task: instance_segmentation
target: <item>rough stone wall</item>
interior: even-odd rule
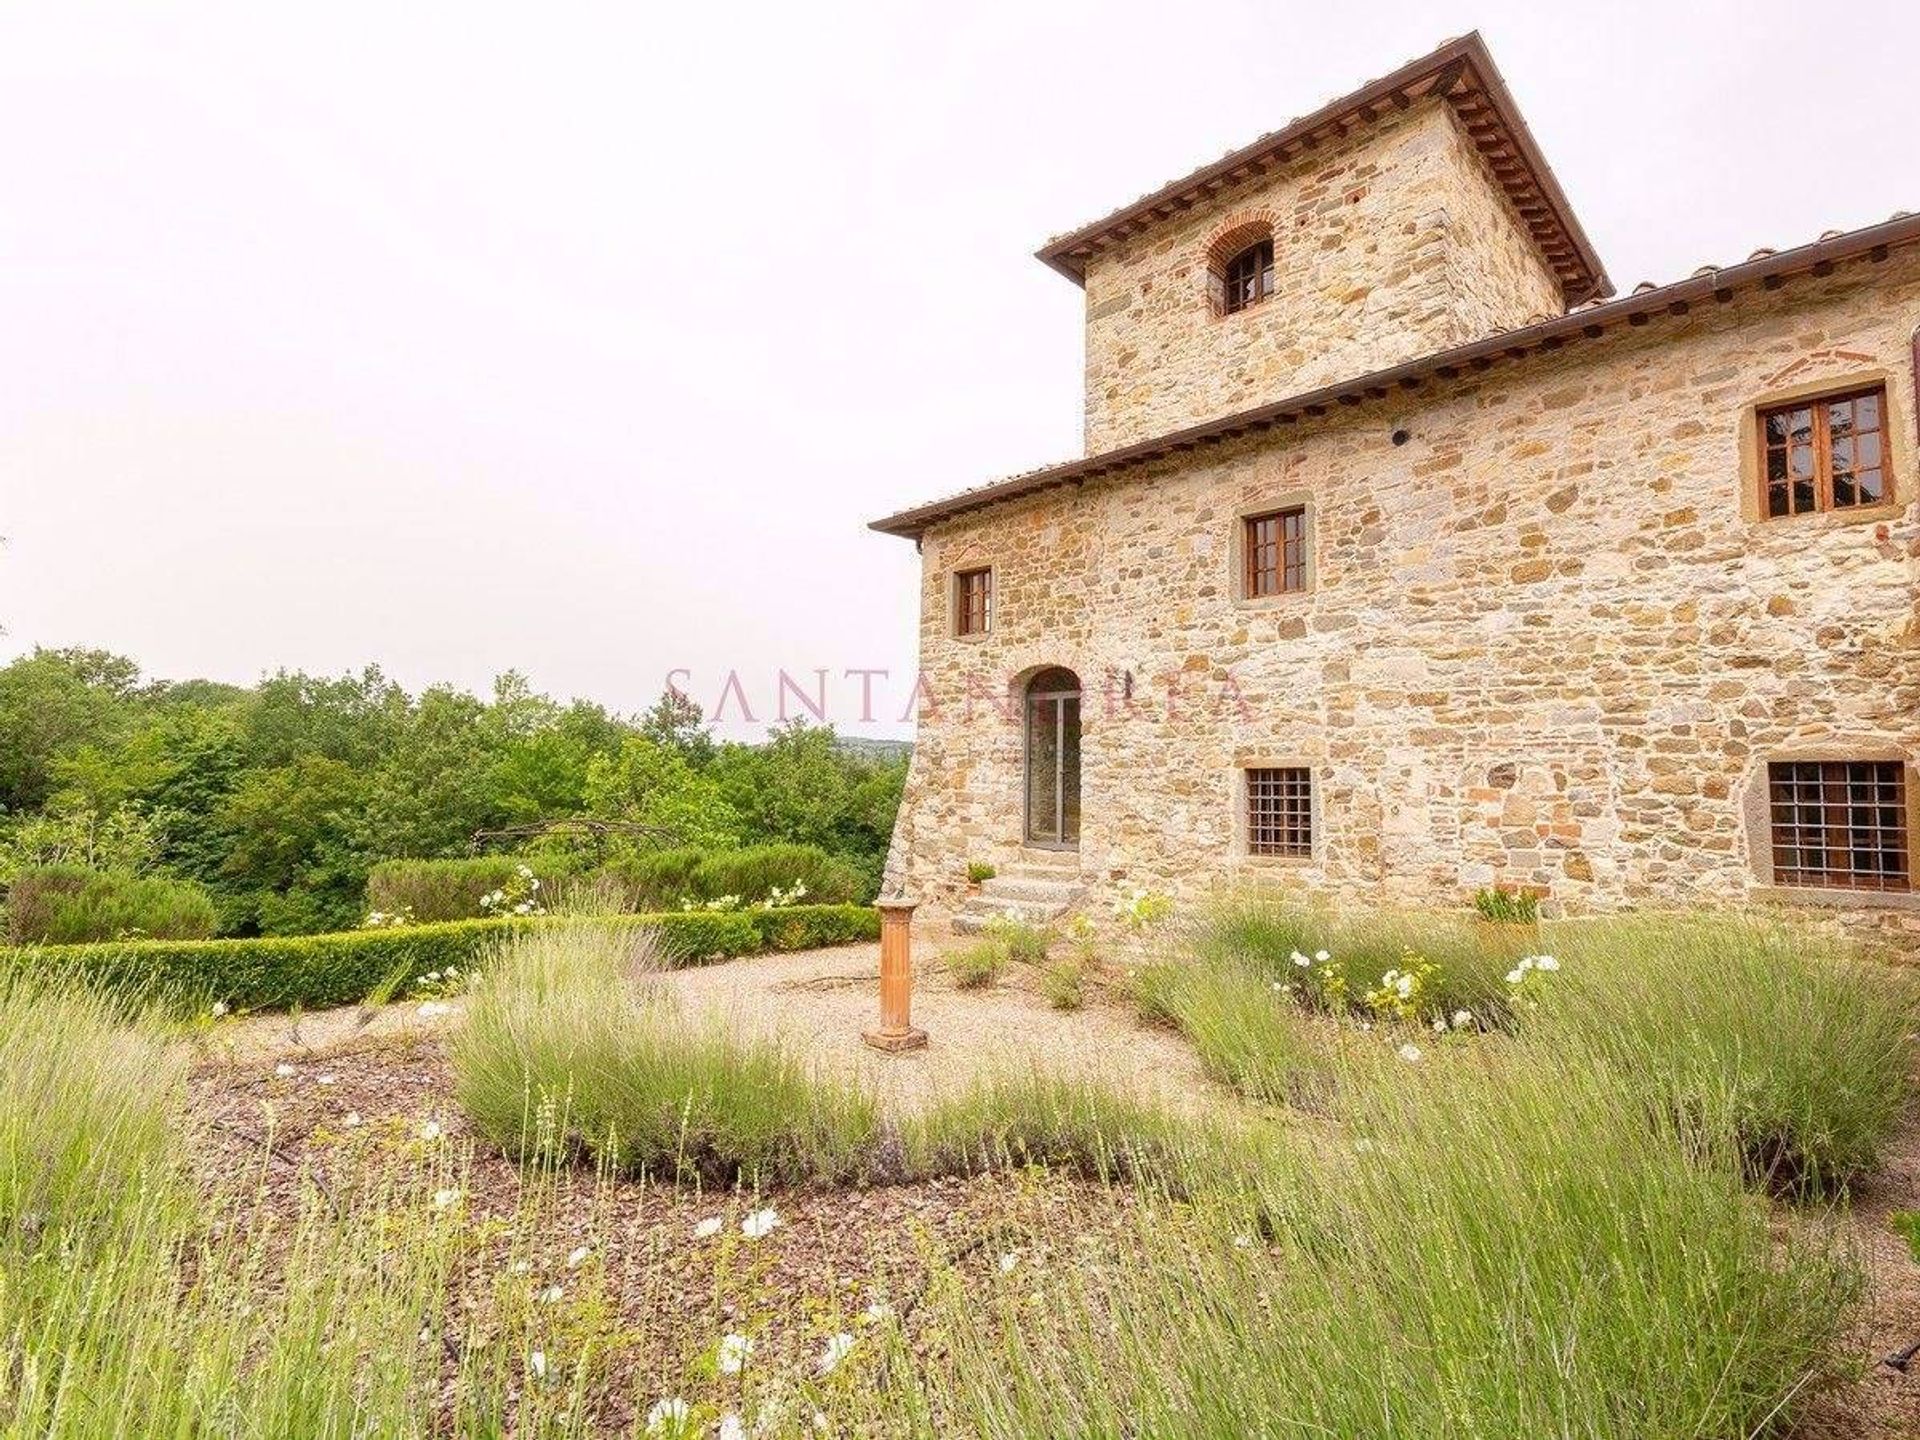
[[[1897,757],[1920,758],[1920,533],[1909,337],[1920,320],[1920,255],[1912,250],[1607,337],[1079,488],[1063,487],[945,521],[925,536],[921,667],[936,706],[922,713],[895,876],[940,915],[960,898],[968,859],[1009,863],[1021,850],[1022,734],[1006,699],[1039,666],[1070,666],[1084,687],[1081,867],[1100,914],[1123,885],[1149,885],[1188,899],[1240,877],[1358,905],[1462,905],[1484,884],[1536,887],[1555,911],[1776,901],[1822,906],[1816,913],[1920,944],[1920,897],[1772,890],[1755,803],[1769,757]],[[1892,409],[1896,502],[1879,514],[1753,519],[1747,449],[1755,401],[1791,388],[1884,373]],[[1249,603],[1236,598],[1233,557],[1239,515],[1296,496],[1311,504],[1316,585],[1309,593]],[[1312,861],[1248,858],[1236,829],[1246,763],[1311,765],[1318,812]],[[952,569],[986,563],[995,569],[994,631],[979,641],[950,636],[948,589]]]
[[[1557,316],[1566,310],[1560,285],[1538,250],[1531,235],[1452,109],[1446,106],[1451,153],[1437,169],[1450,236],[1448,277],[1450,344],[1463,344],[1539,317]]]
[[[1149,230],[1093,260],[1086,275],[1086,445],[1091,454],[1432,352],[1563,308],[1557,284],[1448,105],[1434,99],[1386,119]],[[1274,229],[1276,290],[1270,298],[1232,315],[1215,315],[1208,293],[1209,248],[1222,237],[1263,221]]]

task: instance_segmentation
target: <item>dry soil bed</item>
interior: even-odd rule
[[[912,1305],[932,1256],[983,1267],[1061,1235],[1111,1226],[1125,1195],[1059,1178],[996,1177],[839,1191],[797,1189],[760,1196],[713,1194],[580,1174],[564,1179],[548,1210],[542,1240],[550,1277],[565,1281],[563,1256],[591,1243],[624,1321],[651,1336],[647,1350],[670,1373],[734,1319],[742,1298],[716,1292],[713,1243],[692,1238],[698,1221],[720,1215],[731,1237],[747,1209],[771,1205],[783,1225],[753,1256],[755,1294],[812,1320],[769,1330],[762,1356],[801,1364],[826,1312],[853,1315],[873,1301]],[[1183,1105],[1218,1103],[1221,1094],[1202,1078],[1191,1050],[1176,1036],[1136,1025],[1118,1006],[1096,1002],[1078,1013],[1055,1012],[1017,983],[982,992],[956,991],[928,966],[916,994],[916,1018],[935,1038],[927,1051],[884,1058],[861,1047],[857,1033],[871,1018],[877,967],[876,947],[858,946],[735,962],[667,977],[690,1012],[717,1011],[742,1028],[783,1033],[831,1068],[862,1074],[895,1105],[913,1106],[984,1074],[1039,1065],[1072,1074],[1102,1073]],[[369,1132],[415,1130],[431,1120],[457,1143],[472,1133],[455,1102],[441,1032],[459,1021],[457,1001],[445,1014],[420,1015],[417,1006],[241,1020],[215,1030],[192,1080],[196,1117],[206,1122],[201,1156],[210,1182],[254,1172],[286,1199],[303,1163],[326,1164],[326,1149],[351,1115]],[[1909,1377],[1879,1359],[1920,1339],[1920,1272],[1886,1222],[1893,1211],[1920,1208],[1920,1108],[1896,1135],[1886,1162],[1832,1218],[1861,1250],[1871,1274],[1871,1297],[1846,1345],[1860,1378],[1817,1401],[1797,1433],[1807,1440],[1907,1440],[1920,1435],[1920,1359]],[[478,1144],[469,1183],[471,1208],[481,1215],[510,1216],[523,1204],[525,1180],[516,1165]],[[617,1425],[654,1377],[637,1374],[631,1394],[605,1396],[605,1420]]]

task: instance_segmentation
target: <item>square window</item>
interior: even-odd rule
[[[1312,858],[1312,773],[1307,767],[1247,768],[1246,775],[1248,852],[1252,855]]]
[[[961,636],[986,634],[990,628],[992,596],[992,572],[989,567],[957,572],[955,578],[955,631]]]
[[[1897,761],[1796,761],[1769,764],[1769,821],[1775,883],[1780,885],[1896,891],[1909,889],[1908,823],[1904,765]]]
[[[1762,451],[1762,513],[1771,519],[1821,511],[1840,511],[1880,502],[1886,495],[1884,387],[1878,387],[1769,409],[1759,412],[1759,434]]]
[[[1304,506],[1244,518],[1242,539],[1243,559],[1242,594],[1247,600],[1307,589],[1307,526]]]

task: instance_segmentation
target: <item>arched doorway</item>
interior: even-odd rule
[[[1025,842],[1049,848],[1077,848],[1080,824],[1080,683],[1071,670],[1055,667],[1040,671],[1028,683],[1025,693]]]

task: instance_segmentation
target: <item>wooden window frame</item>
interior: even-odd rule
[[[1302,498],[1282,505],[1243,512],[1236,517],[1235,549],[1237,572],[1237,598],[1243,602],[1267,602],[1307,593],[1313,585],[1312,505]],[[1263,527],[1274,526],[1271,538],[1263,537]]]
[[[1895,472],[1896,424],[1891,392],[1884,376],[1836,386],[1814,388],[1762,402],[1753,408],[1750,432],[1753,448],[1753,516],[1762,521],[1784,521],[1818,514],[1847,518],[1880,514],[1897,505]],[[1875,498],[1835,503],[1835,474],[1831,406],[1872,398],[1877,403],[1878,423],[1872,430],[1853,430],[1846,438],[1852,444],[1869,435],[1877,439],[1880,494]],[[1811,432],[1805,446],[1773,442],[1768,430],[1772,418],[1804,409],[1810,416]],[[1813,504],[1795,509],[1793,456],[1802,449],[1811,452]],[[1771,506],[1775,483],[1772,471],[1776,455],[1780,458],[1788,510],[1776,514]],[[1858,484],[1857,452],[1855,467],[1846,472]]]
[[[1252,859],[1310,861],[1314,858],[1318,827],[1316,791],[1312,766],[1293,764],[1251,764],[1242,768],[1241,796],[1245,854]]]
[[[1222,315],[1236,314],[1258,305],[1274,294],[1276,277],[1274,240],[1270,235],[1245,246],[1226,259],[1219,270],[1222,284],[1220,306]],[[1246,272],[1243,276],[1236,273],[1244,268]]]
[[[980,639],[991,632],[993,615],[993,568],[989,566],[976,566],[954,571],[952,586],[953,635],[961,639]],[[978,581],[978,594],[974,591]]]
[[[1886,896],[1911,893],[1915,822],[1907,763],[1900,759],[1783,758],[1767,761],[1764,773],[1765,837],[1772,884],[1794,892],[1840,892]]]

